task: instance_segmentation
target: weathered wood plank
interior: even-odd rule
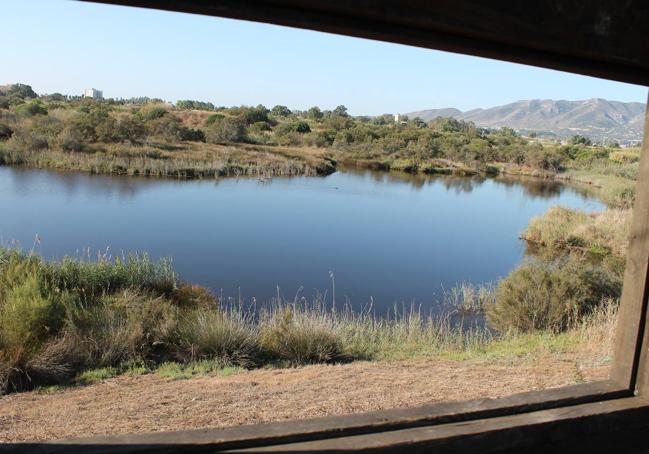
[[[551,0],[532,0],[524,2],[464,0],[359,0],[352,2],[340,2],[328,0],[114,0],[90,0],[100,2],[186,12],[264,22],[405,44],[504,60],[645,85],[649,85],[649,42],[646,38],[646,28],[649,21],[649,4],[640,0],[573,0],[558,2]]]
[[[649,401],[636,397],[594,403],[509,416],[429,427],[424,427],[373,434],[230,451],[226,452],[402,452],[415,453],[419,452],[454,453],[496,453],[529,451],[558,453],[557,447],[566,441],[583,440],[593,436],[605,436],[609,443],[602,446],[590,446],[594,449],[588,452],[617,452],[618,442],[615,431],[623,429],[636,429],[635,435],[644,434],[649,426]],[[567,452],[585,452],[579,450]]]
[[[637,388],[648,396],[649,391],[649,367],[646,352],[649,347],[649,341],[645,327],[647,316],[647,300],[649,288],[649,110],[645,117],[644,134],[636,193],[635,205],[633,211],[621,304],[616,334],[615,349],[611,379],[624,387]]]
[[[132,452],[145,451],[154,446],[159,449],[165,446],[177,452],[183,449],[194,451],[199,448],[211,451],[215,449],[231,449],[354,435],[466,421],[598,401],[630,396],[626,388],[621,389],[613,382],[598,382],[590,384],[573,386],[543,391],[526,392],[501,399],[484,399],[462,402],[445,403],[414,408],[372,412],[346,416],[328,417],[305,420],[228,428],[105,437],[72,440],[59,443],[39,446],[40,452],[52,453],[63,451],[71,445],[77,449],[88,448],[88,452],[102,452],[98,446],[109,447],[111,451]]]

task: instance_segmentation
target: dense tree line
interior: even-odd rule
[[[224,144],[241,142],[254,144],[329,148],[339,157],[360,161],[403,162],[402,168],[413,169],[432,160],[450,160],[477,168],[487,163],[511,163],[548,171],[559,171],[566,160],[592,159],[595,152],[606,156],[611,150],[603,148],[594,152],[589,138],[576,136],[566,145],[550,145],[519,136],[511,128],[489,129],[476,127],[473,123],[439,116],[428,123],[419,118],[402,118],[397,124],[389,114],[375,117],[353,117],[343,104],[330,111],[314,106],[304,111],[292,110],[280,104],[269,109],[262,105],[252,106],[216,107],[210,102],[182,100],[173,105],[164,103],[158,99],[143,98],[94,100],[57,94],[38,96],[29,85],[16,84],[0,88],[0,138],[6,145],[24,151],[55,147],[68,152],[84,152],[90,145],[104,143],[137,145],[154,140],[166,142],[191,141]],[[212,112],[190,127],[185,119],[196,112]]]

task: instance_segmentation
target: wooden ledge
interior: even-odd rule
[[[20,449],[31,452],[54,453],[71,450],[89,452],[121,452],[210,451],[264,447],[274,445],[320,441],[324,443],[337,439],[367,436],[375,437],[379,434],[401,432],[405,430],[426,429],[456,424],[464,425],[468,422],[492,418],[526,414],[553,409],[559,411],[581,405],[604,401],[615,401],[630,397],[630,391],[608,380],[594,383],[547,390],[522,393],[499,399],[484,399],[461,402],[443,403],[412,408],[390,410],[348,415],[217,429],[206,429],[186,431],[97,437],[39,444],[26,444],[0,445],[0,449]]]

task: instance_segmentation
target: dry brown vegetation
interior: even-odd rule
[[[360,362],[343,365],[316,365],[290,369],[254,370],[227,377],[205,376],[184,380],[177,380],[153,374],[136,377],[123,376],[110,379],[85,387],[51,391],[37,391],[0,397],[0,440],[5,442],[18,441],[51,440],[110,434],[198,429],[346,414],[476,398],[496,398],[519,392],[557,387],[605,378],[609,367],[599,364],[576,365],[573,355],[548,354],[534,361],[521,360],[488,364],[477,361],[461,361],[438,359],[389,363]]]
[[[587,213],[579,210],[574,210],[555,205],[543,215],[532,219],[522,236],[526,240],[543,246],[564,249],[578,249],[597,254],[611,254],[621,257],[625,256],[628,245],[628,239],[631,216],[631,209],[611,209],[600,212]]]
[[[163,374],[159,371],[137,376],[127,375],[101,380],[84,387],[43,389],[0,396],[0,441],[9,442],[65,439],[101,435],[208,428],[346,414],[385,409],[410,407],[434,403],[481,398],[496,398],[527,391],[551,388],[605,379],[608,374],[616,316],[614,306],[607,306],[595,312],[577,328],[561,335],[535,334],[506,339],[484,346],[484,350],[459,352],[433,357],[421,356],[406,360],[371,362],[360,361],[348,364],[318,365],[279,369],[235,370],[230,376],[217,372],[185,379],[180,375]]]

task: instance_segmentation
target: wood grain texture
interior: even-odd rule
[[[649,157],[649,112],[645,115],[644,136],[641,154],[635,204],[633,211],[621,304],[616,333],[615,350],[611,379],[622,386],[637,390],[645,395],[649,395],[649,365],[646,353],[649,346],[649,341],[645,327],[647,316],[647,298],[649,294]]]
[[[263,22],[399,43],[521,63],[649,86],[649,41],[646,37],[646,28],[649,23],[649,3],[641,0],[532,0],[523,2],[463,0],[357,0],[353,2],[326,0],[91,0],[99,2],[186,12]]]
[[[559,452],[556,447],[569,440],[585,440],[593,436],[605,435],[609,442],[603,446],[596,446],[592,452],[617,452],[618,441],[616,436],[618,428],[635,429],[639,435],[649,427],[649,401],[635,397],[611,401],[529,413],[433,427],[426,427],[334,439],[248,449],[227,452],[404,452],[410,453],[441,452],[445,454],[519,452],[533,450],[537,452]],[[580,449],[572,452],[584,452]]]

